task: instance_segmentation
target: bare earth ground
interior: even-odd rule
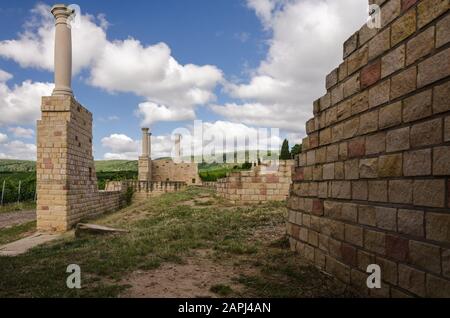
[[[4,228],[8,228],[13,226],[18,225],[36,220],[36,213],[35,209],[30,211],[20,211],[16,212],[0,213],[0,229]]]

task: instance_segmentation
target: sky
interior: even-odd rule
[[[82,11],[72,29],[73,47],[73,88],[76,99],[94,114],[93,143],[95,159],[137,159],[140,152],[141,127],[150,127],[152,134],[152,158],[169,156],[173,148],[172,134],[177,129],[193,132],[194,122],[203,121],[203,127],[210,135],[251,136],[260,128],[279,128],[280,136],[266,139],[278,141],[288,137],[290,144],[300,143],[305,134],[305,122],[312,117],[312,102],[325,94],[325,76],[342,62],[342,43],[367,20],[367,0],[138,0],[126,2],[115,0],[104,1],[80,0],[75,3]],[[0,1],[0,159],[36,159],[36,122],[40,117],[40,96],[50,96],[53,89],[53,67],[54,21],[49,11],[54,2],[42,1]]]

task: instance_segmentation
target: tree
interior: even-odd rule
[[[282,160],[287,160],[291,159],[291,156],[289,148],[289,143],[287,139],[286,138],[283,142],[281,149],[280,155],[279,159]]]
[[[297,144],[293,146],[291,150],[291,158],[295,158],[295,156],[301,153],[302,149],[302,145],[301,144]]]

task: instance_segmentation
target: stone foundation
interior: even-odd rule
[[[292,180],[292,169],[295,161],[289,160],[287,161],[280,161],[276,171],[271,171],[264,165],[253,167],[251,171],[246,171],[234,172],[225,178],[218,180],[215,184],[217,194],[233,203],[262,203],[270,201],[283,201],[287,198]]]
[[[201,185],[202,183],[198,173],[198,163],[176,163],[169,159],[160,159],[158,160],[151,160],[151,174],[152,176],[151,181],[162,182],[170,181],[179,182],[183,182],[189,185]]]
[[[382,29],[368,29],[366,25],[344,43],[344,62],[326,77],[327,94],[314,103],[314,118],[306,123],[308,137],[303,140],[303,153],[299,156],[290,197],[288,201],[289,215],[287,230],[290,237],[291,247],[317,266],[352,286],[363,295],[387,297],[421,296],[426,297],[450,297],[450,35],[449,0],[378,0],[373,2],[382,5]],[[368,264],[378,264],[381,268],[382,288],[369,290],[366,284]]]
[[[122,189],[115,191],[98,191],[97,181],[92,151],[92,114],[78,103],[72,96],[54,96],[42,98],[42,117],[37,124],[37,229],[41,231],[65,231],[84,218],[119,209],[123,203],[123,194]]]
[[[184,182],[164,182],[148,181],[150,182],[142,181],[127,181],[126,183],[127,187],[131,187],[134,192],[133,198],[137,200],[141,200],[153,197],[158,196],[165,193],[177,192],[185,189],[188,185]]]

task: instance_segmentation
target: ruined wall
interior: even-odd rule
[[[165,193],[169,193],[181,191],[185,189],[187,185],[185,182],[161,181],[151,181],[147,182],[141,181],[126,181],[127,186],[132,188],[134,191],[133,199],[140,200],[161,195]]]
[[[201,185],[201,180],[198,173],[198,165],[195,163],[175,163],[169,159],[162,159],[158,160],[152,160],[152,166],[151,170],[152,176],[151,181],[175,181],[184,182],[189,185]]]
[[[314,103],[314,118],[307,122],[307,133],[295,172],[294,181],[288,202],[289,216],[287,228],[292,247],[317,266],[350,284],[362,294],[387,297],[416,296],[450,296],[450,23],[449,0],[387,0],[374,2],[382,5],[382,28],[377,30],[365,26],[353,35],[344,45],[344,62],[326,77],[327,94]],[[366,285],[368,264],[379,264],[382,270],[382,288],[369,290]]]
[[[144,156],[140,156],[138,162],[138,180],[141,181],[151,181],[152,175],[152,162],[151,158]]]
[[[97,182],[92,151],[92,114],[82,106],[71,96],[42,97],[42,117],[37,124],[37,229],[44,231],[65,231],[83,218],[118,209],[123,202],[123,196],[121,191],[98,191]]]
[[[280,161],[276,171],[266,170],[267,166],[261,165],[254,167],[249,171],[232,172],[225,178],[218,180],[215,185],[218,195],[234,203],[262,203],[270,201],[285,201],[289,193],[289,189],[292,182],[292,169],[294,165],[294,160],[288,160],[286,161]]]

